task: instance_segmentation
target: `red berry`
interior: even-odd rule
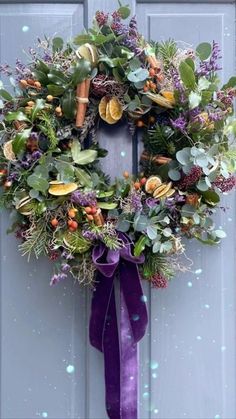
[[[72,221],[71,226],[75,231],[78,227],[78,223],[76,221]]]
[[[91,214],[91,207],[85,207],[84,209],[86,213],[87,214]]]
[[[97,208],[96,207],[92,207],[91,210],[91,212],[89,212],[93,215],[96,214],[97,210]]]
[[[146,184],[147,178],[144,177],[140,179],[140,183],[142,186]]]

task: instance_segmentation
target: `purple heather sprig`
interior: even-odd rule
[[[220,48],[218,43],[214,41],[213,42],[212,51],[210,59],[207,61],[203,61],[201,62],[198,70],[197,73],[198,76],[208,76],[212,73],[214,73],[222,69],[219,65],[217,61],[223,57],[220,54]]]
[[[97,202],[96,197],[96,193],[92,191],[90,192],[84,192],[80,191],[76,190],[78,191],[73,192],[71,196],[71,199],[72,203],[83,206],[96,206]]]
[[[178,118],[174,120],[170,119],[170,121],[172,125],[172,127],[177,129],[181,131],[182,133],[186,133],[187,122],[184,116],[179,116]]]

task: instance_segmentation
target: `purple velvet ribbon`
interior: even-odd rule
[[[122,239],[125,245],[122,249],[114,251],[107,249],[103,243],[96,246],[93,251],[93,261],[97,269],[97,281],[96,288],[93,294],[90,323],[90,341],[92,345],[100,351],[104,353],[106,398],[106,407],[109,418],[114,419],[137,419],[137,389],[138,373],[137,350],[137,342],[144,336],[148,320],[147,311],[142,289],[137,265],[144,262],[144,256],[136,257],[132,255],[132,245],[130,240],[126,234],[119,233],[120,238]],[[120,313],[119,318],[120,326],[118,329],[116,300],[115,299],[114,280],[117,275],[120,281]]]

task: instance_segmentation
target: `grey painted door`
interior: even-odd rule
[[[217,222],[225,228],[229,236],[220,247],[206,249],[194,243],[188,243],[189,250],[188,255],[193,261],[192,272],[177,277],[165,291],[151,290],[145,286],[149,309],[150,320],[148,333],[140,346],[140,389],[139,404],[140,418],[183,419],[236,419],[235,386],[235,329],[235,197],[225,197],[226,215],[218,217]],[[105,418],[104,401],[103,363],[102,355],[89,346],[87,334],[89,311],[89,294],[71,280],[52,289],[48,284],[52,267],[46,259],[28,263],[19,255],[14,237],[6,236],[5,231],[9,223],[8,214],[3,214],[1,225],[1,419],[65,418],[98,419]],[[174,1],[129,0],[130,4],[137,15],[141,30],[145,36],[154,39],[173,37],[194,45],[203,40],[218,40],[223,50],[224,79],[234,72],[235,38],[235,3],[225,1]],[[68,37],[85,27],[99,7],[110,11],[118,5],[115,0],[60,1],[22,2],[9,0],[0,4],[0,60],[14,63],[16,57],[23,58],[22,49],[35,45],[33,39],[44,34],[57,34]],[[132,170],[132,143],[123,127],[111,138],[109,131],[100,133],[101,143],[110,150],[110,155],[105,164],[111,174],[120,174],[125,169]],[[119,154],[121,159],[114,159]]]

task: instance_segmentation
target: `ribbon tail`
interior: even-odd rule
[[[121,419],[137,419],[138,413],[138,355],[137,342],[142,338],[145,333],[148,319],[146,305],[143,297],[143,293],[137,265],[129,261],[123,261],[119,264],[120,274],[121,311],[120,345],[121,357],[120,365],[121,371]]]

